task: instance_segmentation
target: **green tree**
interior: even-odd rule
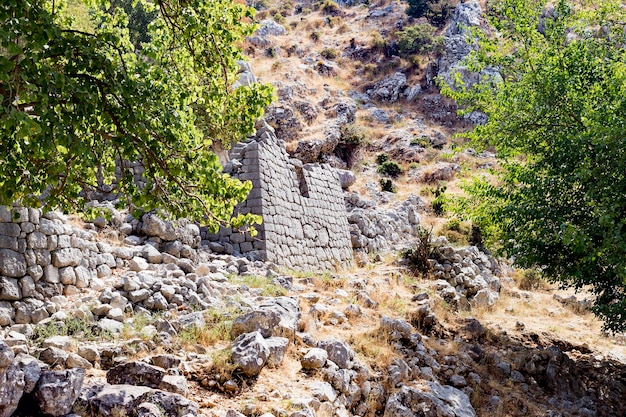
[[[551,6],[545,1],[519,0],[501,0],[493,8],[490,21],[499,34],[491,40],[478,33],[480,49],[467,60],[468,68],[477,71],[489,67],[498,69],[503,79],[487,78],[471,88],[465,88],[459,77],[457,85],[443,89],[465,107],[465,112],[482,111],[488,116],[488,123],[475,128],[470,135],[475,145],[491,146],[496,150],[503,166],[493,181],[479,180],[468,186],[469,197],[460,206],[506,254],[522,267],[539,267],[548,278],[563,285],[591,289],[596,297],[593,309],[604,321],[606,329],[616,331],[626,328],[626,51],[625,12],[619,1],[603,0],[593,3],[569,3],[563,0]]]
[[[427,23],[417,24],[406,28],[398,33],[399,45],[399,49],[401,56],[409,56],[415,54],[419,54],[428,53],[432,51],[443,42],[443,38],[434,36],[435,28],[431,25]]]
[[[149,12],[145,9],[142,3],[134,0],[112,0],[110,3],[110,11],[113,11],[117,8],[122,8],[128,17],[128,22],[127,26],[129,30],[131,41],[137,50],[141,49],[141,44],[149,42],[150,38],[148,31],[148,25],[157,17],[157,11],[153,10]]]
[[[6,0],[0,6],[0,205],[20,201],[23,205],[82,210],[91,193],[98,191],[100,184],[114,182],[116,165],[122,169],[117,188],[121,203],[139,211],[163,208],[176,217],[187,216],[215,227],[221,222],[229,222],[235,204],[245,198],[251,186],[222,174],[218,158],[211,149],[212,141],[231,143],[253,132],[255,122],[271,99],[271,87],[262,84],[233,89],[241,53],[237,43],[253,31],[253,10],[230,0],[158,0],[142,3],[147,12],[157,11],[149,30],[150,40],[138,54],[130,40],[127,15],[120,7],[105,12],[105,0],[91,0],[95,30],[91,32],[73,29],[58,0]],[[139,187],[133,180],[133,173],[125,161],[139,161],[145,169],[146,187]],[[252,215],[234,220],[235,226],[256,220]]]
[[[426,17],[431,23],[437,26],[441,26],[444,25],[454,7],[449,0],[408,0],[409,6],[406,11],[407,15],[414,18]]]
[[[409,6],[406,11],[406,14],[411,17],[418,18],[425,16],[429,9],[428,2],[427,0],[408,0]]]

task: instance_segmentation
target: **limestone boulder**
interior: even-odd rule
[[[243,373],[250,377],[258,375],[266,363],[270,355],[270,348],[260,332],[256,331],[255,332],[242,334],[235,339],[232,344],[232,362],[239,367]]]
[[[158,388],[166,374],[165,370],[159,367],[142,362],[133,361],[118,365],[110,369],[107,373],[107,383],[115,385],[136,385],[145,386],[153,388]]]
[[[148,236],[154,236],[166,241],[171,241],[176,240],[176,230],[172,222],[163,220],[154,213],[147,213],[142,218],[142,226],[141,231]]]
[[[124,385],[95,384],[83,389],[77,402],[76,408],[94,417],[111,417],[123,415],[136,417],[143,416],[170,416],[193,417],[198,416],[198,405],[182,396],[177,394],[142,386]],[[157,410],[159,414],[145,414],[151,410]]]
[[[23,370],[14,362],[15,356],[12,349],[3,342],[0,342],[0,417],[7,417],[11,416],[18,406],[20,400],[24,392],[25,384],[25,379]]]
[[[236,318],[233,324],[230,337],[235,338],[244,333],[248,333],[256,331],[260,332],[263,337],[280,336],[290,339],[294,339],[300,317],[300,312],[297,298],[291,297],[274,297],[266,300],[255,310],[243,316]]]
[[[78,397],[80,393],[85,375],[85,370],[77,368],[60,371],[49,371],[43,372],[33,392],[33,397],[43,414],[51,416],[64,416],[70,412],[75,401]]]
[[[24,255],[10,249],[0,249],[0,275],[8,277],[21,277],[25,275],[27,271],[27,264]]]
[[[398,100],[406,87],[407,77],[401,72],[396,72],[395,74],[387,76],[378,82],[370,89],[367,92],[371,100],[386,102],[394,102]]]
[[[329,359],[343,369],[347,369],[351,367],[353,358],[355,357],[355,352],[344,342],[335,338],[331,338],[318,342],[317,347],[323,349],[327,352]]]
[[[406,417],[418,415],[437,416],[464,417],[475,417],[476,413],[471,404],[468,396],[462,391],[451,386],[441,385],[437,382],[425,381],[423,387],[404,386],[397,392],[391,395],[388,399],[385,408],[384,417]]]
[[[301,360],[301,364],[303,369],[313,370],[317,369],[321,369],[325,365],[328,358],[328,354],[327,351],[321,348],[311,348],[305,355]]]

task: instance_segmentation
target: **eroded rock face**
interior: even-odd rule
[[[153,388],[159,388],[162,381],[166,373],[164,369],[146,363],[133,361],[118,365],[111,369],[107,373],[107,383],[116,385],[121,384],[146,386]]]
[[[344,342],[338,339],[331,338],[319,342],[318,347],[325,350],[328,354],[328,359],[334,362],[338,366],[343,369],[349,368],[351,367],[351,363],[355,356],[355,352]]]
[[[479,79],[485,77],[495,79],[501,79],[499,72],[494,68],[489,68],[485,69],[479,73],[472,72],[462,65],[463,59],[476,47],[468,42],[471,35],[470,29],[474,27],[487,27],[482,14],[482,10],[478,2],[473,1],[458,4],[453,15],[451,24],[445,34],[445,47],[443,55],[438,61],[438,73],[448,85],[454,85],[454,79],[456,72],[460,75],[463,82],[466,87],[470,87],[479,81]]]
[[[265,338],[273,336],[281,336],[289,339],[293,339],[297,328],[300,316],[300,312],[297,299],[290,297],[275,297],[264,301],[257,309],[237,318],[233,323],[231,333],[231,337],[235,338],[244,333],[248,333],[258,331]]]
[[[258,375],[268,360],[270,353],[270,349],[260,332],[256,332],[242,334],[233,341],[232,346],[232,362],[239,367],[243,373],[250,377]]]
[[[90,413],[86,415],[97,417],[113,417],[122,415],[131,416],[149,416],[148,412],[158,410],[159,415],[189,417],[198,416],[198,405],[194,402],[188,400],[181,395],[140,386],[124,385],[96,384],[83,390],[75,407],[75,412]]]
[[[18,407],[19,401],[23,394],[25,386],[24,372],[20,368],[14,361],[15,356],[11,348],[4,343],[0,341],[0,417],[10,417]]]
[[[49,371],[43,372],[33,392],[33,396],[43,414],[53,416],[62,416],[68,414],[80,393],[85,375],[85,370],[78,368],[60,371]]]
[[[372,88],[367,91],[367,93],[372,100],[386,102],[395,102],[400,98],[403,91],[406,87],[407,77],[401,72],[396,72],[395,74],[387,76],[375,84]]]
[[[409,417],[418,416],[475,417],[476,413],[471,404],[468,396],[462,391],[451,386],[443,386],[436,382],[425,381],[425,385],[421,388],[403,386],[400,391],[393,394],[388,398],[385,408],[384,417]]]

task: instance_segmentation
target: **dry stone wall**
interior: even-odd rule
[[[352,249],[345,205],[337,172],[328,165],[310,164],[303,165],[297,160],[289,158],[283,142],[279,141],[269,125],[261,122],[255,138],[235,146],[230,155],[231,160],[225,167],[226,171],[242,180],[251,180],[253,188],[246,201],[237,208],[238,212],[262,215],[263,222],[257,229],[259,233],[256,237],[229,229],[223,229],[217,235],[204,235],[213,250],[240,253],[257,260],[269,261],[284,267],[312,270],[327,269],[352,263]]]
[[[103,242],[96,242],[96,232],[75,227],[61,214],[54,212],[42,214],[40,210],[29,208],[0,206],[0,327],[14,323],[22,324],[41,321],[57,311],[55,296],[77,294],[80,288],[92,287],[97,288],[103,284],[99,278],[111,275],[111,269],[123,264],[123,259],[132,258],[132,251],[122,247],[114,247]]]

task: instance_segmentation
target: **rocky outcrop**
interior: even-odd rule
[[[501,283],[498,277],[502,272],[498,261],[494,258],[489,256],[474,246],[462,248],[454,248],[450,246],[444,246],[436,249],[436,259],[432,260],[433,268],[433,275],[436,280],[436,287],[439,294],[446,302],[454,308],[468,309],[472,306],[479,307],[491,307],[498,298],[501,287]]]
[[[463,59],[469,55],[471,51],[476,50],[476,44],[469,39],[471,35],[470,29],[478,27],[484,30],[487,26],[485,20],[482,15],[482,10],[478,2],[473,1],[458,4],[452,17],[452,20],[445,34],[444,40],[445,44],[444,52],[438,62],[438,73],[448,85],[454,86],[454,79],[458,74],[466,87],[470,87],[475,84],[481,79],[487,78],[497,80],[501,78],[499,72],[494,68],[488,68],[483,70],[479,73],[469,71],[462,63]],[[482,116],[473,113],[471,120],[478,122],[483,120]]]
[[[403,386],[400,391],[390,396],[385,406],[384,417],[402,417],[427,415],[438,416],[463,417],[475,417],[476,415],[467,395],[463,392],[451,386],[443,386],[436,382],[426,381],[423,387],[415,387]]]
[[[126,385],[94,384],[83,389],[74,407],[74,412],[80,415],[87,415],[97,417],[113,417],[123,415],[131,417],[139,417],[147,415],[193,417],[198,416],[198,405],[178,394],[170,393],[142,386]],[[159,414],[145,414],[143,412],[157,409]]]
[[[345,197],[348,210],[348,217],[353,249],[362,250],[369,252],[383,252],[404,247],[417,236],[417,227],[420,223],[420,212],[426,206],[418,196],[411,196],[406,200],[386,210],[376,208],[376,204],[372,201],[364,200],[355,192]]]

